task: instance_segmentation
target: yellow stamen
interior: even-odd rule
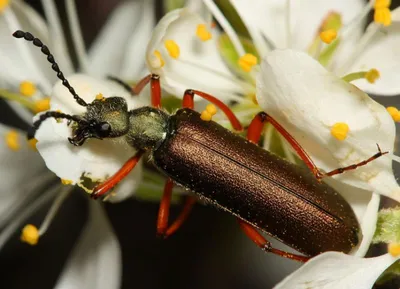
[[[392,119],[396,122],[400,122],[400,114],[399,110],[395,107],[387,107],[387,110],[390,115],[391,115]]]
[[[258,101],[256,95],[257,94],[252,94],[251,97],[252,102],[257,105],[258,105]]]
[[[35,85],[32,82],[28,81],[21,81],[19,89],[21,94],[25,96],[30,97],[35,94],[37,89]]]
[[[154,54],[159,61],[160,62],[159,66],[160,68],[164,66],[165,64],[165,63],[160,52],[161,51],[155,50],[153,54]]]
[[[380,24],[381,24],[384,26],[390,26],[392,22],[391,16],[391,12],[389,8],[378,8],[380,9],[375,9],[374,16],[374,22]]]
[[[217,107],[216,109],[215,105],[211,104],[209,104],[207,105],[205,110],[211,115],[213,116],[214,115],[217,113]]]
[[[69,185],[73,184],[73,181],[71,180],[65,179],[61,179],[61,183],[64,185]]]
[[[329,29],[320,33],[320,37],[323,42],[327,44],[329,44],[334,40],[336,39],[337,35],[337,31],[334,29]]]
[[[207,26],[204,24],[199,24],[197,27],[196,34],[199,39],[203,41],[206,41],[211,39],[212,38],[212,34],[208,31]]]
[[[36,145],[38,141],[36,141],[38,140],[34,138],[29,140],[28,139],[28,144],[31,149],[35,151],[37,151]]]
[[[239,58],[238,63],[239,65],[244,71],[249,72],[250,72],[253,66],[257,64],[258,60],[257,61],[257,57],[252,54],[248,53],[246,53],[246,54]]]
[[[105,99],[105,98],[102,93],[98,93],[100,94],[97,94],[95,98],[98,100],[100,100],[104,101]]]
[[[370,69],[367,73],[366,71],[365,78],[366,80],[371,83],[375,83],[376,80],[380,78],[380,74],[378,70],[374,68],[372,69]]]
[[[345,123],[336,123],[332,126],[331,131],[331,135],[335,137],[337,139],[341,141],[345,140],[347,136],[349,130],[349,126]]]
[[[172,58],[177,59],[179,57],[180,53],[180,49],[176,42],[173,40],[166,40],[164,43],[164,45],[167,50],[169,54]]]
[[[376,9],[389,8],[391,4],[391,1],[389,0],[376,0],[374,4],[374,9]]]
[[[0,0],[0,12],[3,12],[9,5],[9,0]]]
[[[400,244],[398,243],[392,243],[388,244],[388,252],[394,257],[398,257],[400,254]]]
[[[50,98],[44,98],[35,102],[35,112],[37,113],[45,111],[50,109]]]
[[[35,245],[38,243],[39,237],[39,232],[37,228],[33,225],[29,224],[22,229],[21,240],[22,241],[27,243],[31,245]]]
[[[12,150],[14,151],[18,151],[20,148],[19,136],[17,132],[18,131],[12,130],[8,132],[5,137],[7,146]]]
[[[210,121],[212,119],[212,115],[206,110],[204,110],[201,114],[200,118],[205,121]]]

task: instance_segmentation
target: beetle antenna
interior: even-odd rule
[[[53,55],[50,53],[49,48],[45,45],[43,44],[41,40],[33,36],[31,33],[18,30],[13,33],[14,38],[23,38],[28,41],[32,41],[34,45],[40,48],[41,48],[41,52],[47,56],[47,60],[52,64],[52,69],[57,73],[57,77],[62,81],[62,83],[69,91],[73,96],[77,103],[82,106],[87,106],[88,104],[75,92],[74,88],[70,85],[68,81],[60,70],[58,65],[55,60]]]
[[[81,122],[82,122],[82,119],[76,116],[66,114],[56,111],[47,111],[39,116],[39,119],[34,122],[32,127],[28,130],[27,136],[28,140],[33,139],[35,136],[36,131],[38,130],[43,121],[44,121],[49,118],[62,119],[66,119],[70,121]]]

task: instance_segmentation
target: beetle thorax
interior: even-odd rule
[[[150,107],[143,107],[138,109],[130,111],[129,121],[130,123],[130,128],[128,133],[126,137],[128,143],[133,147],[138,149],[147,150],[152,149],[158,146],[164,139],[167,133],[169,116],[164,112],[158,109]]]

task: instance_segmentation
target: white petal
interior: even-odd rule
[[[76,183],[80,181],[83,174],[91,179],[100,181],[104,180],[119,170],[126,161],[135,154],[135,150],[124,142],[123,138],[114,140],[110,139],[104,140],[90,139],[82,147],[76,147],[70,144],[68,140],[72,133],[71,128],[67,126],[66,120],[60,123],[53,119],[49,119],[44,122],[36,135],[38,142],[37,146],[40,153],[44,159],[48,168],[54,172],[58,176],[63,179],[70,180]],[[69,78],[70,83],[84,100],[89,103],[93,100],[97,94],[102,93],[104,97],[117,96],[124,97],[128,103],[128,109],[132,109],[141,105],[137,99],[133,97],[119,85],[113,82],[107,81],[102,81],[83,75],[74,75]],[[60,110],[65,113],[72,114],[81,114],[85,111],[84,107],[78,105],[65,87],[59,82],[53,89],[51,104],[51,110]],[[136,168],[116,187],[115,193],[125,196],[133,193],[141,177],[141,166],[139,163]]]
[[[13,151],[6,145],[5,136],[12,129],[3,125],[0,125],[0,175],[1,180],[0,201],[0,227],[3,227],[5,221],[19,209],[36,194],[38,189],[49,181],[52,177],[47,171],[43,161],[38,153],[30,148],[27,143],[25,133],[20,131],[18,138],[21,148],[17,151]]]
[[[128,65],[132,68],[130,79],[136,79],[136,73],[144,68],[144,56],[145,46],[150,36],[150,32],[148,31],[148,27],[154,25],[152,18],[152,11],[145,11],[151,13],[145,13],[144,7],[151,5],[151,1],[125,1],[115,9],[92,46],[89,52],[89,65],[91,75],[103,77],[109,75],[124,77],[128,77],[127,72],[121,76],[122,68],[127,65],[125,61],[134,61]],[[125,57],[128,53],[129,58]],[[143,19],[146,17],[150,19]]]
[[[361,289],[371,289],[378,278],[384,271],[398,259],[388,254],[373,258],[362,258],[346,255],[342,253],[332,252],[326,252],[314,258],[309,261],[299,269],[287,277],[273,289],[305,289],[309,288],[318,289],[350,289],[354,288]]]
[[[356,61],[350,70],[350,72],[357,71],[366,71],[375,67],[380,73],[380,78],[373,84],[369,83],[365,79],[354,81],[354,84],[369,93],[380,95],[396,95],[400,94],[400,82],[398,81],[400,78],[400,59],[397,52],[400,45],[400,8],[396,8],[392,13],[392,24],[388,27],[380,27],[379,31],[375,33],[373,37],[365,48],[360,54]],[[372,22],[367,29],[373,29],[378,25]]]
[[[330,178],[325,180],[325,181],[342,195],[352,208],[360,225],[362,236],[361,242],[357,248],[351,252],[351,255],[363,257],[367,252],[370,246],[376,227],[377,220],[380,201],[380,195],[351,186]]]
[[[327,14],[332,11],[339,12],[342,16],[343,23],[347,23],[361,11],[364,4],[363,0],[328,0],[322,1],[305,0],[301,1],[290,1],[290,29],[292,37],[290,48],[295,48],[305,50],[310,45],[316,34],[320,25]],[[245,24],[249,27],[260,32],[278,48],[288,47],[287,44],[286,1],[280,0],[273,0],[269,1],[261,0],[230,0],[235,7]]]
[[[230,72],[224,63],[219,54],[214,33],[210,27],[207,28],[213,35],[211,39],[207,41],[201,41],[196,35],[197,25],[207,23],[200,16],[191,12],[187,9],[175,10],[165,15],[157,25],[147,48],[147,53],[146,58],[148,69],[153,73],[159,74],[162,79],[162,85],[169,92],[178,97],[183,96],[184,91],[189,88],[203,91],[214,95],[220,99],[226,100],[233,96],[241,95],[245,94],[247,89],[241,81]],[[164,45],[164,40],[173,40],[180,48],[180,54],[177,60],[170,57]],[[165,63],[161,68],[161,61],[153,54],[157,50],[160,52]]]
[[[374,101],[370,97],[354,86],[345,82],[328,72],[316,61],[306,54],[289,50],[277,50],[270,53],[262,64],[262,70],[257,81],[257,98],[261,107],[287,129],[309,154],[319,168],[328,171],[363,161],[377,153],[377,142],[383,151],[393,151],[395,135],[395,126],[392,119],[384,107]],[[400,189],[393,175],[391,158],[385,155],[362,167],[333,177],[348,184],[391,197],[400,202]],[[343,141],[336,140],[330,133],[331,127],[338,122],[347,123],[350,129],[347,139]]]
[[[99,202],[89,201],[89,218],[87,223],[74,250],[63,271],[55,287],[57,289],[73,289],[77,288],[94,289],[116,289],[120,288],[121,282],[121,266],[122,262],[119,244],[104,210]]]

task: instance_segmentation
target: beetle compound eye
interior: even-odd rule
[[[103,123],[98,124],[96,131],[99,136],[101,137],[105,137],[109,136],[109,135],[111,131],[111,126],[110,124],[106,122],[101,122]]]

